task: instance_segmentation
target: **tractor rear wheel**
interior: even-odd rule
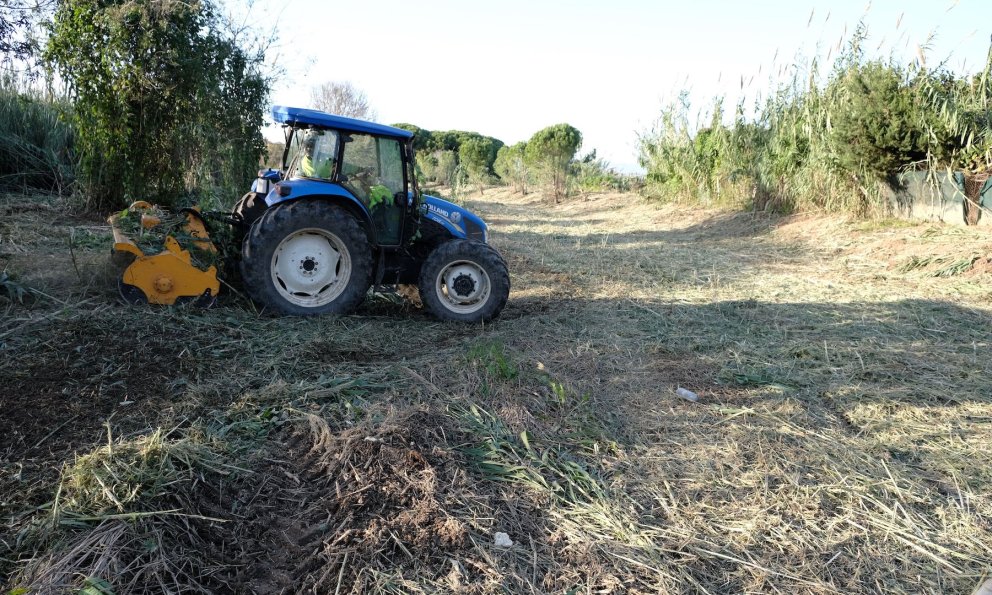
[[[480,242],[467,240],[451,240],[440,245],[428,257],[422,266],[419,281],[419,291],[422,302],[432,314],[443,320],[466,322],[488,321],[498,316],[507,301],[510,287],[507,265],[497,251],[488,245]]]
[[[342,208],[321,201],[298,201],[269,208],[252,226],[243,243],[241,269],[245,287],[253,300],[281,314],[296,315],[347,314],[362,302],[371,284],[373,265],[371,251],[366,234],[355,218]]]

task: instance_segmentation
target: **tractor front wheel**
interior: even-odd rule
[[[319,201],[299,201],[269,208],[252,226],[243,243],[241,269],[246,288],[253,300],[279,313],[291,315],[347,314],[362,302],[371,284],[373,264],[367,236],[355,218],[340,207]]]
[[[419,281],[419,291],[422,302],[432,314],[443,320],[466,322],[488,321],[498,316],[507,301],[510,287],[507,266],[497,251],[488,245],[480,242],[467,240],[451,240],[437,247],[428,257],[422,266]]]

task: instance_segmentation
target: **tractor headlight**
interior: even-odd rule
[[[264,195],[269,193],[270,188],[270,184],[269,180],[259,177],[254,180],[251,187],[251,192],[259,193]]]

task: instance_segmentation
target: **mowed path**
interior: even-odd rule
[[[469,202],[491,221],[494,241],[509,260],[515,290],[495,334],[534,364],[565,380],[576,394],[587,395],[622,445],[614,467],[604,470],[608,484],[630,509],[658,557],[661,583],[677,589],[758,590],[969,592],[992,566],[992,281],[988,272],[992,246],[987,231],[928,224],[857,224],[834,217],[788,218],[659,207],[629,196],[593,196],[553,206],[539,199],[492,191]],[[699,394],[696,404],[674,396],[678,386]]]
[[[0,501],[6,511],[0,537],[0,574],[18,572],[7,585],[79,587],[83,577],[112,568],[117,593],[127,584],[225,592],[399,592],[970,593],[992,568],[992,245],[985,230],[926,224],[846,222],[838,217],[783,217],[658,205],[629,194],[574,197],[559,206],[493,188],[466,201],[490,223],[492,241],[509,263],[513,290],[502,316],[490,325],[446,325],[397,300],[374,296],[351,317],[271,318],[231,293],[212,311],[126,307],[117,302],[106,256],[110,236],[101,221],[53,218],[60,208],[46,199],[10,196],[0,224],[0,256],[25,284],[57,298],[6,307],[0,335],[1,472]],[[141,466],[126,455],[161,441],[160,452],[195,453],[206,463],[174,464],[167,479],[131,484],[117,471],[86,481],[105,467],[79,458]],[[58,525],[49,503],[60,497],[59,514],[88,516],[180,508],[201,524],[189,528],[185,515]],[[95,557],[72,557],[112,531],[121,548]],[[163,548],[148,551],[142,531],[166,537]],[[506,550],[492,543],[495,531],[507,532],[516,545]],[[105,483],[133,501],[107,500]],[[679,386],[699,396],[695,403],[675,396]]]

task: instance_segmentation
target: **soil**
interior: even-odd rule
[[[443,448],[446,420],[421,410],[409,410],[374,427],[362,426],[335,432],[316,416],[295,424],[271,444],[254,478],[235,499],[250,503],[243,514],[249,520],[238,528],[243,554],[231,563],[245,569],[231,581],[237,591],[255,593],[307,592],[320,593],[364,593],[376,587],[376,569],[389,568],[391,572],[413,577],[421,567],[445,568],[457,559],[462,569],[454,579],[463,593],[483,592],[487,579],[481,570],[489,566],[474,553],[470,536],[480,528],[467,526],[459,498],[467,492],[479,493],[463,470],[464,464],[452,450]],[[536,510],[524,511],[492,494],[490,513],[500,516],[531,514],[529,530],[537,531],[544,522]]]
[[[2,468],[16,481],[6,482],[0,488],[0,502],[13,501],[19,492],[33,493],[32,504],[39,504],[50,495],[37,487],[55,482],[63,465],[108,440],[108,433],[119,436],[142,431],[159,423],[172,403],[170,384],[184,367],[177,359],[177,353],[167,341],[147,342],[139,348],[127,334],[84,319],[46,330],[44,337],[38,336],[39,347],[29,353],[8,355],[8,365],[0,373],[0,411],[0,436],[4,436]]]

